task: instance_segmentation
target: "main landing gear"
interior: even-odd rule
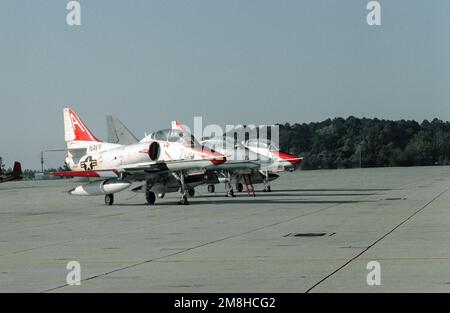
[[[226,195],[224,196],[229,197],[235,197],[234,191],[231,182],[231,175],[229,171],[226,171],[225,174],[227,178],[227,181],[225,183]]]
[[[112,204],[113,206],[114,200],[114,195],[112,194],[108,194],[106,195],[105,196],[105,205],[111,206]]]
[[[146,200],[148,205],[154,205],[154,204],[156,200],[156,196],[154,192],[150,191],[146,191]]]
[[[152,185],[151,181],[147,181],[146,184],[145,188],[146,188],[145,192],[146,200],[148,205],[154,205],[156,200],[156,195],[152,190],[151,192]]]
[[[236,197],[236,195],[234,193],[233,189],[229,189],[227,192],[226,197]]]

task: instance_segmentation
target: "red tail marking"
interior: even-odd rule
[[[11,176],[18,177],[22,175],[21,163],[16,161],[14,164],[13,170],[11,174],[13,175]]]
[[[73,109],[69,109],[69,115],[72,123],[72,127],[74,131],[76,141],[87,141],[102,142],[96,138],[85,125],[82,121],[76,114],[76,113],[71,110]]]

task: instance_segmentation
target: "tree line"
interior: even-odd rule
[[[448,165],[450,161],[450,123],[437,119],[431,121],[425,120],[421,123],[411,120],[400,120],[396,121],[379,119],[359,118],[351,116],[345,119],[341,118],[328,119],[321,122],[286,124],[279,124],[280,146],[281,150],[300,155],[304,157],[302,169],[326,169],[368,167],[413,166],[438,165]]]

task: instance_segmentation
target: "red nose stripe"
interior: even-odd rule
[[[218,165],[223,164],[226,160],[226,158],[222,156],[222,157],[213,158],[211,161],[214,165]]]
[[[209,159],[214,165],[218,165],[224,163],[226,160],[225,156],[217,152],[209,150],[210,149],[204,148],[193,148],[194,151],[201,153],[202,157],[206,159]]]
[[[277,152],[278,157],[289,162],[293,165],[297,165],[301,163],[302,160],[303,159],[295,155],[292,155],[281,152]]]

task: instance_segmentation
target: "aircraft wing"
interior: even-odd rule
[[[138,179],[144,179],[149,176],[162,174],[166,175],[169,171],[194,170],[203,169],[212,162],[205,160],[179,160],[181,161],[152,162],[137,164],[119,169],[92,170],[82,171],[74,171],[54,172],[52,176],[61,177],[76,177],[99,178],[119,178],[123,174],[128,174]]]
[[[153,163],[143,166],[135,166],[128,168],[124,168],[120,170],[116,169],[95,170],[79,171],[72,171],[54,172],[52,176],[61,177],[74,177],[97,178],[119,178],[123,173],[127,173],[131,175],[140,174],[144,175],[168,171],[167,166],[163,163]]]
[[[183,160],[165,161],[161,163],[156,163],[161,165],[160,166],[164,165],[166,171],[170,171],[193,170],[199,170],[204,169],[213,165],[210,160],[202,159],[200,160]],[[130,171],[130,172],[143,170],[144,171],[149,171],[150,167],[154,167],[155,163],[150,163],[146,163],[136,164],[131,167],[124,167],[123,170],[127,172]]]
[[[13,177],[0,177],[0,183],[11,182],[9,181],[19,180],[22,178],[20,177],[21,178]]]
[[[256,170],[260,168],[261,164],[256,161],[248,161],[250,160],[244,161],[236,161],[228,160],[228,161],[219,165],[212,167],[207,169],[212,170],[248,170],[248,169],[252,170]]]
[[[108,142],[120,144],[124,145],[128,145],[140,142],[135,136],[118,118],[108,115],[107,117],[106,115],[107,123]]]

